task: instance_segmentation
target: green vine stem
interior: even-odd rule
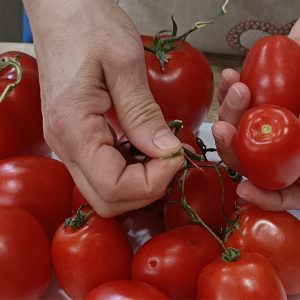
[[[163,30],[154,36],[153,45],[150,47],[144,46],[145,50],[150,52],[157,56],[158,60],[159,59],[162,70],[164,69],[164,66],[167,61],[167,53],[175,48],[174,43],[178,41],[185,41],[188,35],[196,30],[204,27],[208,25],[212,24],[220,17],[227,13],[227,6],[230,0],[226,0],[221,7],[220,11],[216,15],[216,16],[210,19],[201,21],[197,21],[192,27],[192,28],[177,37],[177,25],[172,15],[172,25],[173,23],[172,35],[167,37],[163,37],[159,38],[158,35],[163,33],[172,32],[169,30]]]
[[[225,262],[228,262],[238,260],[240,257],[240,251],[237,249],[229,247],[226,247],[224,241],[208,226],[192,207],[187,203],[185,195],[185,183],[188,170],[186,168],[184,171],[183,177],[183,181],[180,187],[180,183],[179,185],[181,193],[181,201],[180,203],[182,207],[187,214],[190,220],[193,224],[197,224],[202,226],[218,241],[222,248],[223,249],[222,258]]]
[[[22,69],[21,65],[19,61],[19,56],[14,57],[16,58],[9,58],[6,60],[4,59],[0,61],[0,71],[1,71],[7,68],[12,67],[16,69],[17,75],[16,81],[12,83],[9,83],[1,94],[0,97],[0,103],[2,103],[9,94],[20,82],[22,78]]]

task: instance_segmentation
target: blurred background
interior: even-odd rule
[[[0,10],[1,14],[0,21],[0,42],[21,42],[23,37],[22,24],[22,8],[23,8],[21,0],[0,0]]]

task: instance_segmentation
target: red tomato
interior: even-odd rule
[[[300,59],[300,46],[294,41],[285,36],[277,35],[262,38],[251,48],[246,57],[241,72],[241,81],[249,87],[251,94],[251,100],[250,107],[268,103],[282,106],[292,111],[298,117],[300,113],[300,100],[299,77],[300,73],[299,69]]]
[[[46,157],[24,156],[10,158],[0,161],[0,204],[9,205],[17,205],[29,211],[42,225],[51,239],[57,228],[65,219],[71,215],[72,195],[74,184],[71,176],[65,166],[59,161]]]
[[[50,280],[51,269],[50,246],[46,233],[38,222],[27,212],[21,208],[14,206],[2,206],[1,204],[0,209],[1,220],[0,233],[0,299],[41,299],[45,292]]]
[[[255,253],[243,253],[238,261],[228,262],[223,261],[221,257],[219,257],[203,269],[198,279],[197,290],[197,295],[196,299],[208,300],[213,299],[223,300],[232,299],[246,300],[251,299],[287,299],[283,286],[270,262],[262,255]]]
[[[156,55],[148,51],[145,51],[145,58],[149,85],[154,98],[161,108],[164,115],[167,120],[173,120],[178,119],[183,121],[184,126],[191,128],[195,133],[204,120],[207,114],[211,104],[213,95],[213,73],[210,64],[204,55],[198,50],[185,41],[178,41],[175,48],[167,53],[167,57],[168,61],[166,62],[163,70]],[[150,48],[153,46],[153,36],[141,36],[144,45]]]
[[[244,114],[241,119],[237,129],[236,140],[236,151],[245,175],[255,184],[263,188],[271,190],[280,190],[292,184],[299,178],[300,174],[300,120],[288,110],[278,106],[265,104],[251,109]]]
[[[222,187],[217,173],[214,168],[197,168],[193,167],[188,170],[185,178],[184,189],[185,197],[187,202],[197,213],[206,224],[217,233],[220,233],[221,229],[227,225],[221,211],[222,209]],[[166,202],[164,213],[164,218],[167,229],[169,229],[191,223],[187,214],[180,204],[181,198],[181,188],[184,178],[184,171],[180,171],[173,182],[171,188],[171,192],[167,197],[169,201]],[[220,169],[224,186],[224,208],[226,216],[230,216],[234,210],[238,198],[236,192],[237,183],[232,180],[226,172],[222,165]],[[205,165],[212,165],[212,162],[204,162]]]
[[[61,225],[58,229],[53,238],[52,245],[52,259],[54,268],[58,281],[61,286],[72,299],[83,299],[90,290],[103,283],[109,281],[126,279],[130,279],[130,269],[133,253],[120,224],[114,219],[106,219],[102,218],[95,213],[93,213],[87,218],[86,222],[77,228]],[[86,213],[92,209],[82,210]]]
[[[128,212],[125,216],[121,215],[118,219],[122,216],[124,216],[124,220],[122,220],[122,226],[127,234],[128,235],[128,239],[134,251],[141,247],[146,241],[155,236],[165,231],[165,228],[163,214],[163,208],[165,201],[164,197],[151,204],[145,207],[132,211]]]
[[[0,159],[11,156],[28,154],[45,155],[49,155],[50,151],[43,137],[43,132],[40,95],[39,78],[36,59],[26,54],[14,51],[16,52],[7,52],[0,55],[0,60],[6,61],[10,58],[15,58],[19,55],[19,61],[22,68],[22,79],[4,99],[0,104]],[[17,78],[17,72],[15,67],[10,66],[0,70],[0,93],[2,94],[6,87],[10,84],[16,82]]]
[[[90,292],[84,300],[117,300],[115,299],[122,300],[166,300],[171,299],[166,295],[160,291],[156,288],[146,283],[130,280],[120,280],[116,281],[113,281],[105,283],[97,287]]]
[[[186,225],[174,229],[156,236],[151,239],[142,246],[137,252],[134,257],[132,265],[132,278],[139,281],[146,282],[156,287],[167,294],[171,299],[189,299],[195,297],[197,277],[199,273],[205,265],[209,263],[212,259],[221,253],[221,247],[215,238],[205,229],[198,225]]]
[[[285,288],[288,295],[300,293],[300,221],[293,216],[286,212],[274,212],[266,211],[249,204],[240,207],[238,211],[240,215],[239,228],[233,231],[227,243],[227,246],[241,249],[248,252],[256,252],[266,256],[276,269],[277,273]]]

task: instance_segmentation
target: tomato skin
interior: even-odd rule
[[[0,294],[1,299],[41,299],[45,292],[50,280],[51,270],[50,245],[46,233],[36,219],[23,209],[15,206],[6,206],[0,205],[1,224],[0,229],[1,250],[0,253]]]
[[[183,125],[189,127],[195,132],[203,122],[208,112],[212,101],[214,84],[213,83],[213,73],[210,64],[204,55],[198,50],[186,42],[179,41],[180,46],[167,53],[168,60],[165,64],[164,70],[162,70],[158,58],[151,52],[145,51],[145,59],[149,86],[155,100],[159,104],[164,116],[168,120],[174,120],[178,119],[183,121]],[[142,41],[145,46],[151,47],[153,43],[153,36],[141,36]]]
[[[280,190],[294,183],[300,177],[300,120],[288,110],[278,106],[265,104],[248,110],[242,117],[238,126],[236,136],[236,151],[245,175],[255,184],[263,188],[271,190]],[[271,132],[264,133],[263,129],[266,125],[271,127]]]
[[[52,260],[57,279],[61,286],[72,299],[83,299],[88,293],[91,290],[100,284],[109,281],[125,279],[130,279],[130,269],[133,252],[119,223],[114,219],[103,219],[94,212],[88,219],[86,224],[79,228],[64,227],[63,224],[58,228],[53,238],[52,245]]]
[[[283,284],[288,295],[300,293],[300,243],[300,221],[287,212],[276,212],[266,211],[253,205],[248,204],[240,207],[238,211],[240,216],[239,226],[240,230],[234,230],[229,239],[226,245],[230,247],[235,247],[247,252],[256,252],[261,254],[268,258],[275,268],[279,277]]]
[[[184,186],[184,190],[187,203],[192,207],[206,224],[217,233],[220,233],[222,227],[225,227],[227,224],[221,212],[222,202],[222,189],[217,172],[213,167],[209,168],[202,167],[201,169],[191,168],[187,171],[186,180]],[[184,171],[180,171],[171,185],[171,191],[167,197],[169,201],[166,202],[164,209],[164,218],[167,230],[169,229],[191,223],[186,212],[184,210],[180,205],[181,195],[179,184],[182,184],[184,179]],[[226,216],[230,216],[234,210],[238,198],[236,191],[237,183],[233,181],[226,172],[222,165],[220,169],[222,175],[224,186],[224,208]],[[212,162],[205,162],[204,165],[212,165]],[[174,201],[179,203],[177,204]]]
[[[18,54],[20,63],[22,67],[22,78],[19,84],[8,94],[0,105],[0,159],[7,157],[18,155],[24,155],[29,154],[49,156],[51,152],[44,139],[43,132],[39,80],[38,69],[36,59],[24,53],[13,51],[0,54],[0,60],[11,58],[15,58]],[[0,71],[0,93],[2,93],[8,84],[16,81],[17,73],[13,67],[9,67]]]
[[[16,205],[22,207],[30,213],[40,222],[51,239],[58,226],[68,217],[71,215],[72,195],[74,184],[73,179],[64,165],[59,161],[46,157],[26,156],[8,158],[0,161],[0,204],[5,205]]]
[[[72,210],[74,213],[82,206],[89,205],[89,204],[85,198],[81,193],[75,184],[73,191],[72,200]]]
[[[256,253],[242,253],[241,257],[239,260],[231,262],[224,262],[221,257],[219,257],[203,269],[199,275],[197,287],[197,295],[196,299],[211,300],[216,299],[220,300],[235,299],[243,300],[254,299],[287,299],[283,286],[278,277],[273,267],[265,257]]]
[[[160,234],[147,241],[137,252],[134,257],[132,264],[132,278],[139,281],[146,282],[156,287],[167,294],[171,299],[189,299],[195,297],[197,277],[202,268],[221,253],[221,247],[214,237],[205,229],[198,225],[185,225]]]
[[[115,281],[107,282],[99,286],[94,289],[86,296],[84,300],[116,300],[114,299],[123,300],[129,300],[127,299],[136,300],[166,300],[171,299],[166,295],[160,291],[156,288],[146,283],[137,281],[129,280],[121,280]]]
[[[300,52],[300,47],[297,43],[286,36],[276,35],[261,38],[252,48],[251,48],[246,57],[241,72],[241,82],[245,83],[250,88],[251,96],[250,108],[262,104],[275,104],[286,108],[293,112],[298,117],[300,113],[300,93],[298,80],[299,76]]]

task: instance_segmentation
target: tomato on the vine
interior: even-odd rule
[[[250,107],[256,106],[262,104],[272,104],[281,106],[286,108],[293,112],[298,117],[300,113],[300,95],[299,82],[300,46],[294,41],[287,36],[277,35],[265,37],[256,42],[249,51],[244,62],[241,72],[241,81],[249,87],[251,94],[251,98]]]
[[[268,258],[275,268],[279,277],[283,284],[288,295],[300,293],[300,221],[287,212],[278,212],[266,211],[248,203],[238,209],[239,219],[238,226],[229,237],[226,246],[237,248],[247,252],[256,252],[261,254]]]
[[[0,93],[1,97],[0,104],[0,159],[11,156],[28,154],[43,155],[50,155],[50,151],[44,139],[41,108],[40,91],[38,69],[36,59],[24,53],[15,51],[0,54]],[[12,87],[7,90],[8,86]]]
[[[90,290],[103,283],[109,281],[126,279],[130,279],[130,269],[133,253],[125,234],[119,222],[112,218],[107,219],[99,217],[92,209],[87,207],[77,211],[77,214],[71,218],[66,223],[61,225],[57,230],[53,238],[52,245],[52,257],[53,265],[58,281],[67,294],[73,299],[82,299],[87,295]]]
[[[222,228],[227,225],[226,218],[231,215],[238,199],[236,192],[237,183],[232,180],[223,166],[219,166],[219,170],[220,174],[218,174],[216,169],[213,167],[214,163],[208,161],[198,164],[200,168],[192,167],[185,171],[183,170],[179,172],[173,181],[170,188],[170,192],[167,196],[168,201],[166,202],[164,210],[164,218],[167,229],[192,223],[187,213],[181,204],[183,193],[187,204],[191,206],[201,219],[217,233],[220,233]],[[222,211],[222,183],[224,188],[224,211]]]
[[[0,299],[29,299],[36,300],[41,299],[45,292],[50,281],[51,269],[50,244],[46,234],[42,227],[34,217],[22,208],[15,206],[6,206],[0,205],[0,214],[1,218],[0,235]]]
[[[139,281],[146,282],[156,287],[167,294],[171,299],[189,299],[194,297],[196,292],[196,284],[199,273],[205,265],[212,261],[215,257],[221,253],[221,247],[217,240],[205,229],[201,226],[197,225],[185,225],[160,234],[147,241],[137,252],[133,258],[132,267],[132,278]]]
[[[286,300],[287,298],[282,284],[270,262],[262,255],[255,253],[249,253],[241,252],[241,256],[237,260],[228,262],[219,257],[205,267],[201,272],[198,279],[196,300],[219,299],[223,300],[232,299],[271,299]]]
[[[167,120],[173,120],[178,119],[182,121],[184,125],[190,128],[195,132],[203,122],[207,114],[212,102],[214,82],[212,69],[207,59],[202,52],[195,48],[185,41],[180,40],[173,44],[173,49],[166,54],[167,60],[162,68],[160,61],[155,54],[149,51],[145,51],[145,59],[149,86],[154,98],[159,105],[164,115]],[[153,49],[154,40],[153,36],[140,36],[145,47]]]
[[[46,157],[30,156],[21,156],[4,159],[0,163],[0,205],[16,205],[22,207],[33,215],[42,225],[51,239],[57,228],[65,219],[71,215],[72,197],[74,182],[68,170],[60,161]]]
[[[236,151],[245,175],[255,184],[263,188],[271,190],[280,190],[294,183],[300,176],[300,121],[293,113],[286,109],[277,105],[265,104],[253,108],[245,112],[240,121],[236,135]]]
[[[131,280],[119,280],[115,281],[111,281],[100,285],[87,294],[84,300],[117,300],[115,299],[122,300],[126,300],[130,299],[135,300],[166,300],[170,299],[169,297],[159,290],[149,284],[142,282]]]

